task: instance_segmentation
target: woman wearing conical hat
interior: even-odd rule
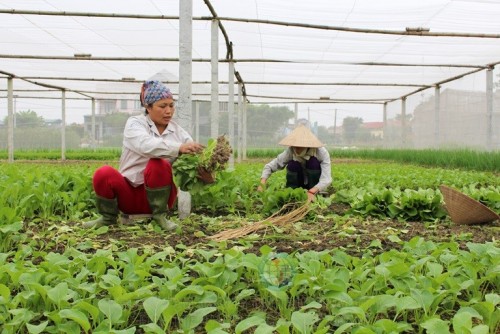
[[[281,145],[288,146],[286,149],[270,162],[265,165],[262,171],[260,185],[257,190],[262,191],[263,187],[266,183],[271,174],[286,167],[286,187],[306,189],[309,200],[312,201],[317,193],[325,190],[332,183],[331,170],[331,162],[329,152],[311,131],[305,125],[300,125],[278,143]]]

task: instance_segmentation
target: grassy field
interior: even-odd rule
[[[500,172],[500,151],[477,151],[465,149],[447,150],[440,150],[424,149],[420,150],[402,149],[335,149],[329,148],[332,159],[340,159],[344,158],[353,159],[363,159],[393,161],[397,162],[414,164],[431,167],[456,168],[472,170]],[[68,150],[64,153],[67,160],[118,160],[122,151],[118,148],[101,148],[94,150],[90,149]],[[17,160],[61,160],[61,152],[57,150],[21,150],[15,152],[14,157]],[[274,149],[248,149],[247,154],[248,159],[269,159],[274,157],[282,151],[281,147]],[[0,150],[0,159],[7,160],[8,154],[6,150]]]

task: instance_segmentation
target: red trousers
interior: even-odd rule
[[[124,213],[129,214],[145,214],[152,213],[147,198],[145,187],[152,188],[159,188],[171,185],[170,196],[168,202],[168,207],[172,208],[175,202],[177,195],[177,190],[173,180],[172,166],[168,160],[154,158],[150,159],[144,171],[144,184],[136,187],[132,186],[127,179],[122,176],[119,171],[112,167],[107,165],[98,168],[94,174],[93,179],[93,187],[96,194],[101,197],[109,199],[117,198],[119,210]]]

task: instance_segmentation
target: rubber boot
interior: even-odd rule
[[[307,189],[309,189],[318,184],[321,174],[321,170],[318,170],[306,169],[307,181]]]
[[[116,198],[110,199],[105,198],[98,196],[96,198],[96,204],[97,210],[102,216],[95,220],[89,221],[83,223],[83,228],[92,228],[96,227],[97,228],[102,226],[116,224],[119,212],[117,200]]]
[[[298,188],[302,186],[299,183],[299,177],[297,172],[288,171],[287,169],[286,176],[286,187],[289,188]]]
[[[177,229],[177,224],[168,219],[167,215],[168,211],[167,207],[170,194],[171,187],[169,186],[159,188],[154,188],[154,189],[146,187],[146,191],[147,197],[153,216],[153,220],[163,229],[167,231],[171,231]]]

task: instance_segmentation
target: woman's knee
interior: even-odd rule
[[[120,173],[114,168],[110,166],[106,165],[98,168],[95,172],[93,176],[93,188],[97,195],[107,198],[114,198],[113,184],[122,177]]]
[[[116,170],[116,169],[108,165],[106,165],[98,168],[94,173],[93,177],[93,181],[94,183],[99,182],[101,182],[115,176],[115,175],[120,173]]]
[[[173,181],[172,165],[168,160],[164,159],[158,159],[150,159],[145,169],[144,174],[145,185],[152,188],[165,186],[166,185],[170,185]]]
[[[315,170],[321,170],[321,164],[317,157],[311,157],[310,159],[306,161],[306,169]]]
[[[292,160],[293,161],[288,162],[287,167],[287,171],[294,172],[298,173],[302,171],[302,167],[300,163],[300,162]]]

